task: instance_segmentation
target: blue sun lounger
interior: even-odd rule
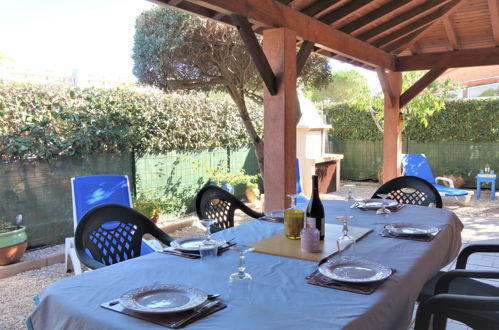
[[[448,178],[440,177],[434,177],[431,168],[425,155],[423,154],[402,154],[402,160],[403,174],[406,175],[416,176],[421,178],[429,182],[434,185],[437,190],[441,195],[458,197],[459,196],[466,196],[466,202],[469,202],[469,197],[473,194],[465,190],[455,188],[452,180]],[[438,184],[439,181],[445,181],[449,183],[449,186]]]

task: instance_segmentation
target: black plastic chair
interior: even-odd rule
[[[475,244],[464,248],[459,255],[457,260],[456,269],[448,272],[440,272],[433,278],[425,284],[418,298],[420,304],[417,312],[415,330],[424,330],[428,329],[433,314],[433,330],[445,329],[447,318],[453,319],[463,323],[474,329],[499,329],[499,288],[470,278],[480,278],[499,279],[499,271],[482,271],[465,270],[468,258],[472,253],[481,252],[499,252],[499,244]]]
[[[389,199],[395,200],[400,203],[427,206],[433,203],[438,208],[442,208],[442,200],[440,195],[434,186],[427,181],[418,177],[412,176],[402,176],[393,179],[387,182],[377,189],[371,198],[379,198],[376,194],[390,194]]]
[[[216,226],[219,230],[229,228],[234,226],[234,213],[237,208],[246,214],[254,218],[258,218],[263,216],[265,214],[254,211],[248,207],[233,195],[220,187],[208,185],[202,188],[198,193],[196,197],[196,211],[199,219],[216,219],[217,221]]]
[[[166,245],[170,245],[172,238],[157,227],[144,215],[129,207],[119,204],[104,204],[93,208],[86,213],[81,219],[77,226],[75,233],[75,246],[78,257],[83,264],[92,269],[100,268],[109,265],[140,256],[143,234],[150,234]]]

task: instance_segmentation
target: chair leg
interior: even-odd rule
[[[69,257],[71,258],[71,261],[75,275],[78,275],[82,273],[82,266],[76,253],[76,251],[73,247],[70,251]]]
[[[68,238],[70,237],[66,238],[65,239],[65,259],[64,266],[66,270],[68,273],[72,270],[68,267],[69,265],[68,261],[71,247],[71,242],[73,238]]]

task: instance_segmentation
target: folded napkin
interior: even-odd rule
[[[207,301],[197,308],[181,312],[175,313],[158,314],[150,313],[141,313],[127,309],[120,304],[115,300],[101,304],[100,306],[104,308],[150,322],[166,327],[174,329],[181,328],[196,321],[221,310],[228,306],[220,300],[215,299],[207,300]],[[199,309],[212,302],[217,302],[215,305],[199,311]]]
[[[438,228],[438,231],[431,233],[427,235],[415,235],[399,234],[390,232],[388,229],[384,228],[380,233],[381,237],[386,237],[393,238],[410,240],[428,242],[434,239],[438,234],[441,230],[441,228]]]
[[[177,256],[193,259],[198,259],[200,258],[199,251],[188,251],[190,252],[173,249],[175,248],[173,248],[169,247],[157,252],[159,252],[160,253]],[[235,245],[238,243],[232,242],[226,242],[226,243],[218,248],[218,255],[220,255],[230,249],[230,247]]]
[[[317,271],[315,271],[305,278],[308,278],[307,283],[318,286],[341,290],[356,293],[368,295],[372,293],[383,283],[395,273],[395,269],[392,269],[392,274],[387,278],[383,280],[374,282],[364,283],[352,283],[336,281],[324,275]]]
[[[396,212],[403,208],[405,205],[406,204],[399,203],[398,204],[391,206],[387,206],[386,209],[388,209],[392,212]],[[366,204],[364,204],[361,202],[359,203],[354,207],[364,211],[371,210],[375,210],[377,209],[370,207],[368,207],[362,206]]]

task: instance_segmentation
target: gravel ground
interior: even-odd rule
[[[50,284],[62,278],[73,275],[65,272],[64,265],[61,263],[35,270],[24,272],[14,276],[0,280],[0,330],[25,329],[24,321],[34,309],[33,297]],[[479,201],[473,198],[468,206],[459,205],[454,198],[444,198],[445,208],[454,211],[465,225],[465,229],[462,234],[464,242],[494,238],[499,238],[499,234],[496,223],[499,218],[499,201],[490,201],[490,194],[486,190]],[[370,198],[379,185],[375,183],[357,183],[353,190],[354,198]],[[197,222],[192,226],[186,227],[169,234],[175,238],[203,234],[204,230],[201,224]],[[63,248],[62,244],[54,247],[32,251],[25,254],[24,260],[32,259],[53,253]],[[323,199],[344,199],[347,191],[343,189],[334,193],[322,196]],[[236,214],[235,224],[237,225],[251,219],[241,214]],[[175,220],[170,219],[166,222],[179,221],[197,217],[193,213]]]

